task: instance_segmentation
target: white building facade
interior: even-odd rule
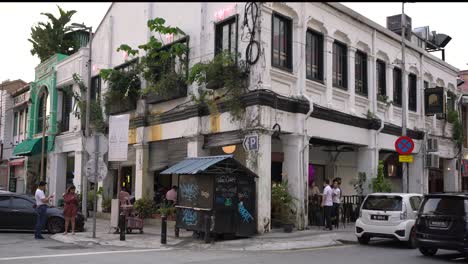
[[[270,201],[272,181],[288,180],[291,194],[297,198],[297,227],[301,229],[307,225],[309,179],[313,180],[320,186],[325,178],[341,177],[343,193],[348,196],[356,193],[351,182],[360,172],[366,172],[368,182],[377,175],[378,160],[384,160],[386,175],[392,182],[394,191],[402,191],[401,165],[394,149],[394,142],[401,134],[402,117],[401,100],[402,81],[408,81],[409,99],[407,118],[408,135],[415,141],[414,162],[409,165],[409,192],[427,193],[442,183],[443,191],[458,191],[460,183],[457,159],[457,148],[452,138],[452,125],[434,116],[426,117],[424,109],[424,89],[439,86],[456,95],[460,94],[456,87],[457,69],[425,51],[421,45],[407,41],[406,63],[402,66],[400,36],[337,3],[305,3],[257,3],[258,13],[254,39],[259,43],[259,58],[250,68],[249,92],[243,96],[242,101],[246,109],[245,121],[232,123],[229,112],[221,110],[218,114],[208,113],[195,104],[188,103],[183,107],[176,107],[191,100],[189,94],[197,94],[198,88],[191,84],[186,90],[163,100],[139,99],[135,108],[126,111],[130,116],[128,159],[120,164],[108,163],[109,175],[100,185],[104,187],[104,195],[115,197],[118,183],[127,188],[138,199],[144,197],[152,198],[159,188],[178,184],[175,176],[164,177],[158,173],[186,157],[223,154],[222,146],[236,145],[234,156],[259,176],[257,180],[257,230],[260,234],[271,229],[271,208]],[[135,47],[148,41],[152,34],[146,26],[148,19],[163,17],[168,25],[179,27],[189,38],[189,66],[213,58],[218,38],[227,39],[244,58],[249,41],[247,26],[243,25],[245,3],[113,3],[96,31],[92,45],[92,75],[101,99],[108,85],[98,77],[99,69],[129,66],[128,56],[115,50],[123,43]],[[67,153],[74,151],[75,185],[81,185],[82,140],[74,125],[76,121],[70,121],[69,132],[57,137],[55,152],[49,155],[51,174],[62,175]],[[57,87],[70,84],[73,71],[85,74],[82,55],[76,54],[57,64]],[[431,169],[427,168],[425,143],[428,138],[439,138],[440,167]],[[259,136],[259,151],[245,151],[241,144],[245,135],[253,133]],[[230,33],[220,30],[228,24]],[[120,184],[117,179],[119,167],[121,173]],[[406,76],[400,75],[404,65]],[[390,105],[381,101],[394,101]],[[171,41],[169,35],[164,41]]]

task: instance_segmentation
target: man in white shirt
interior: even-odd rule
[[[324,181],[324,185],[325,187],[323,192],[322,207],[324,208],[325,222],[325,230],[327,229],[332,230],[331,218],[331,214],[333,209],[333,202],[332,198],[333,192],[329,184],[330,183],[329,179],[325,179]]]
[[[333,215],[335,226],[336,227],[338,228],[339,220],[339,210],[341,197],[340,178],[337,178],[333,180],[333,190],[332,188],[333,194]]]
[[[44,193],[46,182],[42,181],[39,184],[37,189],[35,193],[36,207],[37,219],[35,229],[35,239],[43,239],[45,238],[41,235],[41,231],[46,221],[47,205],[50,199],[54,197],[54,195],[51,195],[46,197]]]

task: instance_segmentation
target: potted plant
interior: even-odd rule
[[[285,232],[292,232],[294,225],[295,215],[296,211],[294,207],[294,203],[295,198],[292,197],[288,190],[288,182],[287,180],[280,183],[276,183],[272,185],[272,191],[271,195],[272,203],[272,208],[279,219],[282,226]]]
[[[155,206],[154,205],[154,201],[151,199],[146,198],[142,198],[135,201],[134,208],[137,213],[138,213],[141,218],[147,218],[151,217],[154,211]]]

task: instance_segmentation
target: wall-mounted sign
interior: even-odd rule
[[[404,163],[412,163],[413,161],[413,156],[411,155],[399,155],[399,162]]]
[[[14,107],[21,105],[25,103],[29,100],[30,97],[30,93],[28,92],[26,92],[14,97],[13,99]]]
[[[234,14],[235,8],[235,6],[230,6],[225,8],[224,8],[217,11],[214,14],[215,21],[219,21],[223,20],[228,17]]]
[[[425,96],[425,115],[432,115],[442,113],[446,112],[445,111],[445,104],[444,88],[442,87],[434,87],[436,88],[432,88],[426,89],[424,90]]]

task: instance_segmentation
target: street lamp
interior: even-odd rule
[[[86,95],[86,105],[85,128],[85,137],[87,141],[90,136],[90,117],[91,85],[91,81],[92,59],[92,42],[93,38],[92,27],[88,27],[83,24],[71,23],[72,28],[78,28],[90,31],[89,32],[89,57],[87,67],[88,65],[88,77]],[[82,212],[86,219],[87,213],[87,179],[84,179],[83,174],[82,177]],[[96,196],[97,188],[97,175],[95,175],[95,186],[94,207],[97,208],[97,194]],[[96,210],[94,210],[93,223],[93,238],[95,238],[95,220]],[[98,165],[98,158],[95,154],[95,164]],[[86,169],[81,169],[83,173]]]

